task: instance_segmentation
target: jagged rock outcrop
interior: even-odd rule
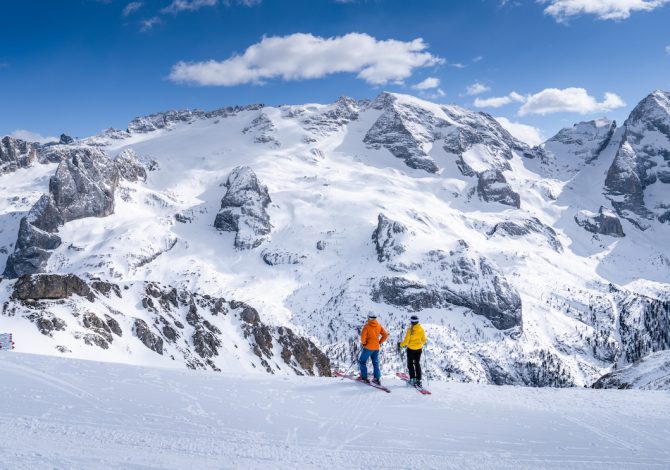
[[[406,226],[398,222],[392,220],[380,213],[378,216],[378,223],[376,228],[372,235],[372,239],[375,245],[378,261],[381,262],[389,261],[394,257],[403,253],[406,249],[403,240],[403,235],[409,231]]]
[[[520,208],[520,195],[513,191],[502,172],[499,170],[492,169],[477,174],[478,179],[477,192],[481,199],[487,202],[496,202],[518,208]]]
[[[327,356],[309,339],[297,335],[289,328],[283,327],[271,328],[261,322],[257,311],[244,303],[235,303],[235,307],[243,309],[239,316],[243,322],[242,328],[246,338],[253,338],[253,351],[261,359],[261,363],[265,366],[268,372],[273,372],[268,361],[274,358],[274,347],[273,338],[281,349],[280,355],[284,363],[289,365],[298,375],[308,375],[331,376],[331,363]]]
[[[128,125],[126,130],[130,133],[145,133],[167,128],[176,123],[186,123],[191,122],[196,119],[204,117],[205,115],[204,111],[197,109],[195,110],[185,109],[183,110],[173,110],[135,118]]]
[[[145,347],[168,360],[181,360],[188,368],[218,370],[229,360],[239,359],[239,353],[250,352],[256,357],[254,368],[259,366],[272,373],[288,368],[300,375],[330,375],[330,362],[326,355],[310,340],[299,335],[289,328],[266,325],[253,307],[245,303],[179,289],[154,282],[143,282],[120,285],[96,279],[89,283],[74,275],[40,274],[20,278],[15,283],[12,297],[2,306],[2,315],[29,319],[43,335],[51,337],[57,332],[67,332],[59,336],[60,346],[69,334],[73,342],[108,350],[112,343],[120,343],[130,351]],[[68,352],[76,348],[65,348]]]
[[[253,170],[248,167],[237,167],[230,173],[225,184],[227,190],[221,202],[221,208],[215,219],[214,225],[218,230],[236,233],[234,244],[237,249],[250,249],[258,247],[266,240],[271,230],[270,218],[266,210],[271,201],[267,187],[261,184]]]
[[[125,149],[114,159],[114,163],[118,170],[120,178],[130,182],[146,181],[147,177],[147,171],[140,161],[136,152],[131,149]]]
[[[79,148],[66,160],[60,163],[55,174],[50,180],[49,191],[64,222],[89,217],[104,217],[112,214],[114,207],[114,192],[119,182],[119,172],[113,162],[107,158],[101,150],[86,148]]]
[[[49,183],[49,193],[42,196],[25,217],[21,221],[14,253],[7,260],[4,276],[12,278],[43,271],[52,251],[60,246],[62,240],[56,234],[58,227],[69,221],[87,217],[103,217],[113,213],[114,203],[114,192],[118,184],[119,174],[115,165],[100,150],[81,147],[74,149],[68,159],[61,162]]]
[[[39,149],[41,148],[40,144],[26,141],[21,139],[5,136],[0,141],[0,175],[13,172],[20,168],[26,168],[30,166],[37,160]]]
[[[616,122],[605,119],[599,119],[574,124],[572,127],[562,129],[554,136],[541,145],[540,161],[543,165],[538,169],[546,176],[563,180],[570,178],[580,171],[584,166],[594,162],[609,144],[617,128]]]
[[[645,194],[650,186],[670,184],[670,92],[655,91],[639,103],[633,110],[624,124],[624,132],[621,143],[614,160],[608,171],[605,183],[605,190],[612,200],[612,204],[618,215],[629,220],[642,230],[649,227],[649,220],[656,218],[663,222],[670,221],[670,203],[652,200],[650,204],[646,203]]]
[[[43,195],[31,209],[26,217],[21,219],[19,230],[14,253],[8,257],[3,276],[13,278],[43,271],[52,252],[61,245],[61,238],[55,233],[63,220],[50,195]]]
[[[487,232],[487,237],[490,238],[494,236],[513,237],[517,237],[528,236],[534,233],[543,236],[546,240],[548,244],[555,252],[563,252],[563,247],[554,229],[542,223],[539,219],[533,217],[529,219],[524,219],[518,222],[510,220],[495,224],[492,229]]]
[[[375,105],[384,110],[364,137],[363,142],[373,148],[386,148],[391,154],[405,162],[410,168],[424,170],[430,173],[436,173],[439,169],[434,161],[427,153],[425,147],[433,138],[421,125],[422,120],[429,120],[434,119],[430,114],[421,108],[409,105],[401,106],[396,104],[396,96],[389,94],[383,94],[375,100]]]
[[[315,112],[301,117],[300,121],[305,130],[317,136],[327,136],[340,130],[350,122],[357,120],[359,116],[360,106],[359,102],[349,97],[340,97],[335,103]],[[291,107],[289,112],[296,113],[295,107]]]
[[[297,265],[303,263],[307,257],[303,254],[290,252],[285,250],[277,249],[270,249],[268,250],[264,250],[261,255],[264,262],[270,266],[285,265]]]
[[[276,127],[268,116],[263,112],[262,112],[253,119],[249,125],[242,130],[243,134],[252,134],[254,143],[267,144],[277,147],[281,146],[280,145],[275,136],[277,131]]]
[[[63,133],[63,134],[60,135],[59,141],[58,143],[62,145],[68,145],[74,143],[74,139],[70,136],[67,135]]]
[[[373,300],[407,308],[413,311],[418,311],[428,308],[439,308],[451,305],[466,307],[490,320],[494,327],[501,330],[522,326],[522,308],[521,299],[516,289],[509,283],[500,270],[491,260],[472,252],[464,241],[460,241],[457,247],[448,253],[440,250],[435,250],[428,252],[422,263],[409,268],[413,277],[395,276],[382,278],[373,288],[372,295]]]
[[[585,210],[578,212],[575,216],[575,222],[586,230],[593,233],[598,234],[609,235],[615,237],[621,237],[625,236],[620,219],[616,215],[614,212],[601,206],[597,215]]]
[[[19,300],[65,299],[74,294],[87,299],[93,302],[93,295],[90,288],[87,283],[77,276],[73,274],[62,275],[60,274],[41,274],[37,275],[28,275],[20,277],[15,283],[12,297]]]

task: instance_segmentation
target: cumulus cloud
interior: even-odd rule
[[[18,129],[8,135],[15,138],[20,139],[31,142],[45,143],[50,142],[58,142],[60,138],[56,137],[45,137],[38,133],[23,129]]]
[[[483,98],[479,98],[475,99],[474,106],[480,108],[490,107],[491,108],[496,108],[504,106],[514,102],[518,102],[521,103],[525,101],[525,97],[515,92],[511,92],[511,93],[505,96],[497,97]]]
[[[303,33],[297,33],[286,36],[265,37],[259,42],[248,47],[243,54],[233,56],[223,61],[179,62],[173,66],[169,77],[173,82],[194,84],[204,86],[231,86],[249,83],[258,84],[270,79],[296,80],[320,78],[333,73],[355,73],[357,77],[373,85],[383,85],[389,82],[399,83],[411,76],[415,69],[441,64],[444,60],[427,52],[428,45],[420,38],[408,42],[391,39],[381,41],[365,33],[351,33],[341,36],[326,38]]]
[[[435,77],[429,77],[417,84],[412,86],[412,88],[419,90],[426,90],[438,88],[440,84],[440,79],[439,79]]]
[[[512,121],[504,117],[494,117],[501,125],[504,128],[517,139],[531,146],[535,146],[541,144],[546,140],[540,129],[533,126]]]
[[[476,95],[490,91],[490,87],[478,82],[475,83],[471,85],[469,85],[466,89],[466,93],[469,95]]]
[[[640,11],[650,11],[662,6],[670,0],[537,0],[541,3],[549,4],[543,12],[552,16],[559,22],[566,21],[569,17],[585,14],[591,14],[602,20],[620,20],[627,19],[633,12]]]
[[[525,102],[519,110],[518,114],[522,116],[530,114],[536,114],[543,115],[561,112],[567,112],[585,114],[606,111],[625,106],[624,102],[618,95],[609,92],[605,93],[603,101],[599,102],[593,97],[589,95],[585,89],[572,87],[563,89],[552,88],[548,88],[527,97]]]
[[[122,12],[123,16],[128,16],[134,12],[138,10],[143,6],[143,2],[135,1],[129,3],[123,8]]]

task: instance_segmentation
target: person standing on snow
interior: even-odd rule
[[[423,346],[426,344],[426,338],[424,330],[419,323],[418,316],[414,315],[410,319],[411,325],[406,334],[404,340],[398,345],[402,348],[407,348],[407,365],[409,370],[410,384],[420,387],[422,386],[422,373],[420,365],[420,360]]]
[[[367,363],[368,359],[372,359],[374,377],[372,382],[380,386],[381,373],[379,365],[379,352],[380,346],[388,339],[388,334],[378,321],[375,313],[369,312],[367,321],[361,333],[361,337],[362,349],[359,360],[360,372],[360,380],[369,384],[367,369]]]

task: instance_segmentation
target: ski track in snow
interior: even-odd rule
[[[0,353],[0,420],[0,468],[25,469],[43,468],[74,469],[111,468],[135,469],[166,468],[445,468],[449,469],[670,468],[670,394],[666,392],[629,390],[539,389],[448,383],[430,383],[432,396],[420,396],[398,380],[384,380],[392,391],[391,395],[347,380],[325,378],[246,376],[140,367],[17,353]]]

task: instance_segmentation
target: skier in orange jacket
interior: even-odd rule
[[[361,337],[362,349],[359,360],[360,372],[360,380],[369,383],[367,371],[367,363],[368,359],[372,359],[374,377],[372,382],[380,386],[381,373],[379,365],[379,352],[380,346],[388,339],[388,334],[384,328],[378,323],[376,313],[370,312],[368,315],[368,319],[361,333]]]

